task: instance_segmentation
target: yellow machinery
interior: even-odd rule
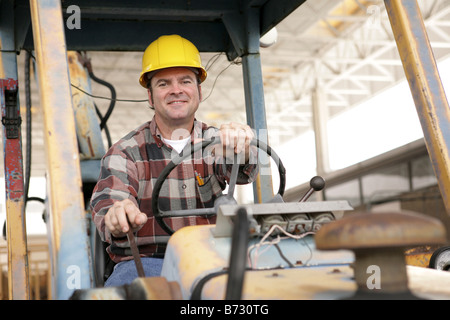
[[[441,224],[435,220],[413,214],[340,215],[351,210],[346,203],[318,203],[312,202],[284,203],[281,193],[273,197],[271,176],[260,175],[254,187],[255,205],[243,206],[227,204],[217,207],[218,225],[185,228],[174,234],[169,243],[161,278],[140,278],[127,288],[95,288],[85,210],[86,200],[81,190],[90,172],[98,167],[98,160],[104,151],[98,139],[98,129],[84,130],[95,126],[81,121],[92,114],[88,101],[73,99],[70,85],[72,76],[78,79],[80,87],[87,86],[83,74],[74,74],[72,51],[106,50],[143,51],[150,40],[170,31],[191,39],[201,51],[226,52],[230,60],[241,56],[243,68],[247,119],[248,124],[258,132],[265,132],[266,124],[261,66],[258,39],[306,1],[253,0],[243,1],[123,1],[76,1],[0,0],[0,74],[6,191],[9,299],[30,299],[26,230],[24,219],[24,185],[19,106],[17,94],[18,82],[16,52],[23,49],[34,53],[45,125],[45,138],[49,194],[47,198],[52,299],[86,298],[151,299],[267,299],[426,298],[449,299],[450,274],[432,269],[405,266],[403,253],[406,248],[424,245],[442,245],[445,241],[445,233]],[[441,84],[417,3],[409,0],[386,0],[385,3],[404,68],[422,124],[426,143],[446,209],[450,213],[450,110]],[[273,227],[282,235],[288,233],[288,238],[276,243],[277,238],[270,240],[268,248],[249,231],[249,226],[256,223],[264,232]],[[275,213],[288,218],[279,220],[272,218]],[[260,140],[267,141],[267,137],[259,136]],[[77,25],[77,14],[82,26]]]

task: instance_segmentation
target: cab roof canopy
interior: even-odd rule
[[[77,1],[62,1],[64,24],[74,14],[79,14],[80,20],[79,28],[65,28],[67,49],[85,51],[143,51],[151,41],[164,34],[178,34],[192,41],[198,48],[200,52],[226,52],[230,59],[243,55],[254,46],[260,45],[255,40],[266,33],[307,0],[184,0],[150,1],[133,0],[123,1],[113,0],[103,1],[75,0]],[[16,34],[16,49],[33,49],[33,39],[30,20],[29,0],[17,0],[15,4],[15,17],[16,31],[21,34]],[[250,36],[259,32],[258,37]]]

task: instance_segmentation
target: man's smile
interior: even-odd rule
[[[169,101],[168,104],[171,105],[175,105],[187,103],[187,101],[185,100],[172,100],[174,101]]]

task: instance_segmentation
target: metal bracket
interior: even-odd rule
[[[5,114],[2,118],[2,123],[6,128],[6,139],[19,139],[20,128],[22,120],[19,112],[17,106],[17,96],[18,90],[16,89],[12,90],[4,89],[5,109]]]
[[[324,213],[329,212],[333,213],[336,220],[341,219],[343,216],[345,211],[352,211],[353,209],[347,201],[310,201],[308,202],[292,202],[286,203],[282,202],[274,203],[260,203],[240,205],[236,204],[226,204],[218,206],[217,215],[216,227],[211,230],[214,237],[231,237],[232,233],[233,225],[231,218],[235,215],[239,207],[244,207],[248,213],[257,219],[261,217],[272,215],[277,215],[294,216],[303,213],[307,213],[313,217],[317,216]],[[314,221],[309,221],[312,230]],[[285,228],[288,226],[286,221]]]

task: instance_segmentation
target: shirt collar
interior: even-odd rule
[[[207,129],[207,125],[204,123],[195,119],[194,120],[194,126],[192,131],[191,132],[191,143],[193,143],[203,136],[203,131]],[[161,148],[164,143],[163,143],[162,139],[162,135],[158,128],[156,124],[155,117],[154,115],[153,118],[151,122],[150,123],[150,131],[158,147]]]

